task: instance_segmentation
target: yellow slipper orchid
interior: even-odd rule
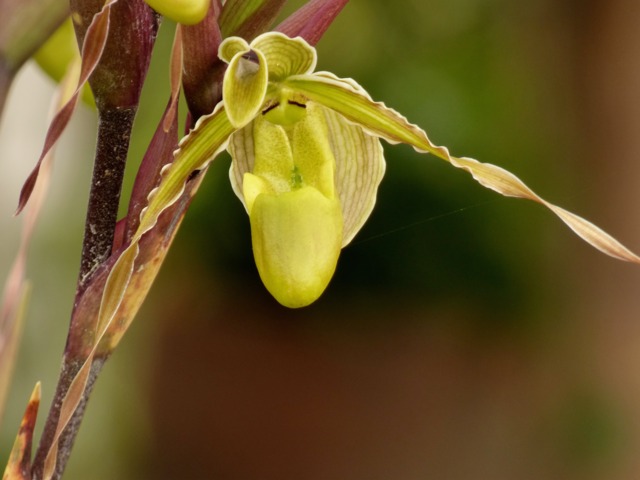
[[[364,89],[351,79],[341,79],[330,73],[315,72],[316,50],[300,38],[292,39],[280,33],[270,32],[255,38],[250,44],[238,37],[227,38],[220,46],[219,57],[229,64],[223,83],[223,100],[210,115],[200,119],[193,130],[182,141],[173,163],[167,169],[159,186],[151,195],[129,249],[125,251],[112,271],[104,296],[115,299],[125,289],[133,267],[138,241],[156,222],[160,214],[177,200],[192,172],[205,168],[224,148],[233,156],[230,177],[234,191],[244,204],[250,218],[254,255],[259,273],[266,287],[281,304],[290,307],[302,307],[315,301],[325,290],[334,272],[341,248],[351,241],[371,213],[385,168],[381,138],[391,143],[405,143],[424,153],[430,153],[471,174],[479,183],[504,195],[530,199],[547,207],[589,244],[609,255],[622,260],[640,263],[640,258],[599,228],[580,217],[542,199],[511,173],[497,166],[450,155],[447,149],[431,143],[425,132],[385,105],[373,101]],[[110,308],[100,312],[104,322],[108,322],[114,311]]]

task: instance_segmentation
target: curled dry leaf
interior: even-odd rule
[[[104,50],[109,30],[111,6],[118,0],[111,0],[105,4],[101,11],[95,15],[92,22],[87,31],[82,50],[82,64],[77,86],[74,93],[64,106],[58,112],[52,121],[47,132],[43,149],[36,165],[28,177],[21,191],[16,215],[22,211],[30,197],[37,179],[43,159],[58,140],[64,131],[76,107],[79,94],[98,64]]]
[[[312,76],[304,76],[292,77],[286,81],[289,87],[300,92],[311,100],[321,103],[342,115],[350,121],[360,125],[372,134],[383,138],[391,143],[405,143],[411,145],[419,152],[429,152],[455,166],[468,172],[482,185],[503,195],[528,199],[546,206],[586,242],[606,254],[625,261],[640,263],[640,258],[611,236],[590,222],[543,199],[529,188],[516,176],[500,167],[468,158],[459,158],[451,155],[446,147],[437,146],[431,142],[424,131],[417,126],[409,123],[405,117],[381,103],[372,101],[363,89],[352,80],[340,79],[329,73],[322,73]]]

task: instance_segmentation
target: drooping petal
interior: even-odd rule
[[[341,114],[348,120],[361,126],[373,135],[379,136],[392,143],[407,143],[420,152],[429,152],[459,168],[466,170],[482,185],[504,195],[532,200],[549,208],[578,235],[589,244],[606,254],[619,259],[640,264],[640,258],[602,230],[586,220],[546,201],[536,194],[513,174],[495,165],[483,163],[467,158],[459,158],[451,156],[447,149],[433,144],[422,129],[408,122],[406,118],[383,104],[372,101],[368,94],[355,81],[348,79],[339,79],[332,74],[324,73],[291,77],[283,82],[287,87]]]
[[[209,116],[201,118],[192,132],[180,142],[179,148],[176,152],[174,162],[164,168],[159,186],[149,194],[147,207],[142,210],[138,227],[131,240],[130,244],[114,265],[106,282],[97,323],[97,342],[103,336],[121,304],[122,298],[128,286],[138,252],[138,244],[143,235],[155,226],[160,215],[177,201],[183,192],[187,181],[193,172],[206,167],[226,146],[229,136],[233,131],[222,105],[221,105]]]
[[[236,128],[241,128],[253,119],[262,107],[268,84],[268,72],[266,58],[260,50],[238,50],[230,61],[223,80],[223,99],[225,103],[228,117],[232,125]],[[225,59],[230,52],[241,46],[238,41],[226,39],[220,47],[221,58]]]
[[[313,187],[305,187],[293,191],[277,195],[261,194],[255,200],[250,217],[254,257],[261,278],[265,286],[278,302],[287,307],[296,308],[306,306],[315,301],[325,290],[334,273],[339,255],[342,238],[342,219],[338,199],[328,199]]]

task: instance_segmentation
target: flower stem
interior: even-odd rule
[[[78,285],[78,292],[83,290],[92,274],[110,256],[113,241],[129,143],[131,130],[136,111],[135,107],[126,109],[112,109],[101,112],[98,129],[98,137],[91,188],[85,226],[84,237]]]

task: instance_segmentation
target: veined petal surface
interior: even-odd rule
[[[269,77],[270,81],[280,81],[292,75],[302,75],[310,73],[315,69],[317,58],[316,50],[312,47],[301,37],[291,38],[279,32],[269,32],[259,36],[251,43],[251,47],[262,52],[266,57],[269,68]]]
[[[367,134],[361,127],[345,120],[345,118],[330,109],[322,108],[329,132],[328,139],[335,158],[336,166],[335,182],[338,196],[341,204],[344,222],[342,247],[348,245],[370,216],[375,204],[377,191],[385,171],[384,152],[379,138]]]
[[[236,128],[241,128],[251,121],[259,112],[263,104],[268,84],[268,70],[265,56],[258,50],[238,51],[230,61],[223,79],[223,98],[230,123]]]

